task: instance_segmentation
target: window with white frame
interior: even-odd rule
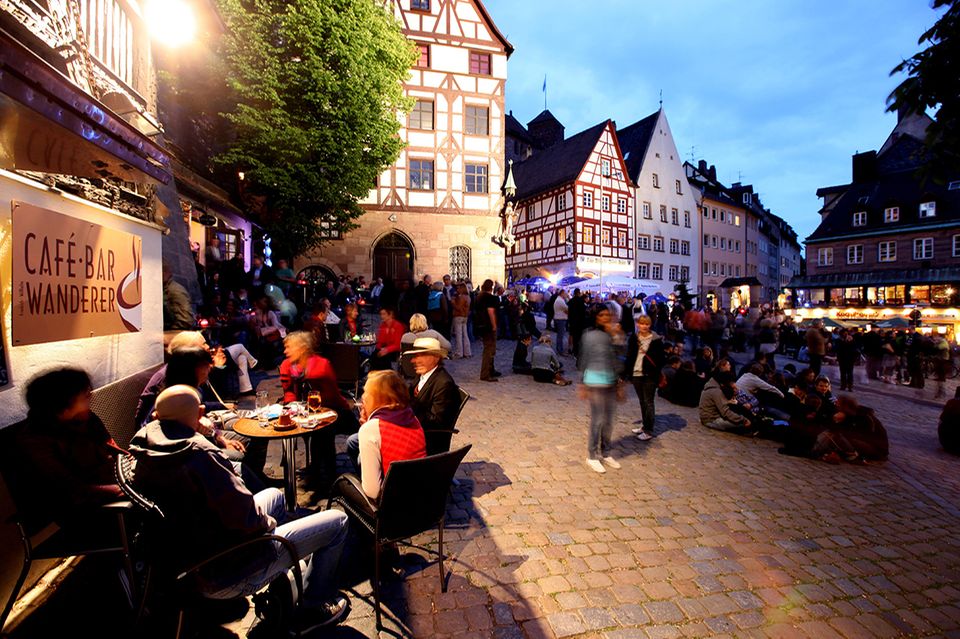
[[[484,107],[467,105],[465,109],[465,133],[471,135],[485,136],[489,134],[489,107]]]
[[[617,238],[618,246],[622,246],[624,247],[628,246],[627,237],[627,232],[623,230],[619,230],[617,233]]]
[[[648,220],[652,219],[652,210],[650,202],[643,202],[642,205],[643,218]]]
[[[686,210],[684,212],[684,227],[687,228],[691,228],[691,216],[690,211]]]
[[[667,213],[667,208],[665,205],[661,205],[660,208],[660,221],[665,224],[668,220]]]
[[[740,253],[741,251],[741,243],[738,239],[735,243],[735,252]]]
[[[866,211],[858,211],[853,213],[853,227],[859,227],[866,226],[867,215]]]
[[[627,203],[626,199],[618,198],[617,205],[617,213],[623,214],[627,212]]]
[[[721,277],[726,275],[726,265],[725,263],[721,263],[719,265],[720,273]]]
[[[593,244],[594,240],[594,230],[592,226],[586,225],[582,229],[583,241],[584,244]]]
[[[725,223],[726,219],[726,214],[725,210],[721,209],[719,212],[719,220],[721,223]]]
[[[847,264],[863,264],[863,244],[858,244],[856,245],[849,245],[847,248]]]
[[[652,175],[652,184],[654,188],[659,188],[659,179],[658,174],[654,173]]]
[[[609,229],[605,228],[601,232],[601,245],[605,246],[609,246],[611,242],[611,234]]]
[[[895,262],[897,258],[897,241],[884,241],[878,243],[878,262]]]
[[[583,204],[584,208],[593,208],[593,191],[584,191],[583,196]]]
[[[710,240],[710,235],[708,234],[704,234],[704,246],[709,246]]]
[[[735,225],[739,227],[741,224],[741,220],[740,215],[736,215],[735,218]]]
[[[948,185],[948,190],[960,190],[960,181],[951,181]]]
[[[659,252],[664,252],[664,246],[663,237],[658,236],[653,238],[653,250]]]
[[[678,265],[670,265],[668,268],[668,277],[669,281],[678,281]]]
[[[740,275],[741,277],[741,268],[738,264],[735,269],[735,276],[739,277]]]
[[[932,259],[933,255],[933,238],[918,238],[914,240],[913,247],[913,260],[925,260]]]
[[[679,214],[678,210],[674,208],[675,209],[671,209],[671,222],[674,226],[675,225],[679,226]]]
[[[709,274],[709,262],[707,262],[705,261],[703,265],[703,273],[705,274]]]
[[[649,275],[649,263],[639,263],[638,266],[637,277],[640,279],[647,279]]]
[[[643,250],[650,250],[650,235],[638,235],[638,249]]]
[[[611,164],[609,159],[601,159],[601,174],[606,177],[611,175]]]
[[[691,245],[689,241],[683,240],[685,241],[681,241],[681,254],[688,256],[690,255],[690,251]]]
[[[669,243],[670,253],[673,254],[679,254],[679,239],[670,239]]]
[[[651,271],[651,279],[658,280],[662,279],[662,264],[653,264]]]
[[[936,203],[933,201],[929,201],[920,204],[919,209],[919,217],[922,218],[934,217],[936,214]]]
[[[726,238],[721,237],[720,240],[720,249],[722,250],[726,250],[727,245]]]
[[[833,247],[826,247],[824,248],[819,248],[817,255],[817,262],[818,266],[833,266]]]
[[[675,183],[676,193],[682,195],[682,190],[681,181],[676,179]]]
[[[717,220],[718,216],[718,212],[716,208],[712,208],[711,211],[711,219],[716,220]]]
[[[602,211],[609,212],[611,204],[609,195],[602,195]]]
[[[712,237],[711,235],[711,244],[712,248],[718,248],[718,240],[717,236],[713,235]]]
[[[960,235],[952,235],[952,257],[960,257]]]
[[[557,210],[558,212],[562,211],[566,209],[566,194],[565,193],[557,195]]]
[[[900,215],[900,211],[899,207],[889,207],[884,209],[884,222],[887,223],[898,222]]]
[[[680,266],[680,279],[683,281],[688,282],[690,278],[689,277],[689,266]]]
[[[716,262],[712,262],[711,265],[711,275],[717,275],[718,273],[718,265]]]
[[[488,169],[487,165],[483,165],[465,164],[465,192],[470,193],[488,193]]]

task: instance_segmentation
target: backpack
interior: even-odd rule
[[[427,310],[430,311],[440,310],[441,306],[441,299],[442,295],[443,295],[441,291],[431,291],[428,295],[427,306]]]

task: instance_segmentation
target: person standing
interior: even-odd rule
[[[859,354],[859,350],[852,334],[848,329],[842,329],[839,335],[839,339],[836,345],[836,352],[840,374],[840,390],[853,391],[853,378],[855,362]]]
[[[548,291],[548,297],[544,306],[544,310],[546,318],[545,330],[553,330],[554,310],[554,304],[559,295],[559,291],[554,291],[551,287]]]
[[[586,325],[587,315],[586,304],[579,288],[575,288],[573,295],[567,304],[568,323],[567,327],[571,337],[573,353],[575,357],[579,356],[581,338]]]
[[[457,286],[451,303],[452,311],[452,328],[453,358],[472,358],[471,346],[467,329],[468,318],[471,307],[471,300],[465,285],[461,283]]]
[[[567,339],[568,308],[567,301],[569,295],[566,290],[561,290],[559,295],[553,304],[554,316],[554,325],[557,337],[557,351],[559,355],[563,355],[568,352]]]
[[[805,337],[810,364],[810,368],[819,376],[821,371],[823,358],[826,353],[826,340],[822,332],[822,328],[823,324],[822,320],[815,320],[811,326],[806,332]]]
[[[652,331],[652,322],[649,316],[643,315],[636,319],[636,333],[630,337],[624,369],[624,378],[633,383],[641,408],[642,426],[633,430],[639,440],[648,441],[654,437],[655,421],[655,397],[659,385],[661,370],[664,363],[664,349],[661,337]]]
[[[483,344],[480,378],[482,381],[495,382],[500,375],[495,368],[495,360],[497,337],[497,317],[500,301],[493,293],[494,284],[492,280],[486,279],[481,286],[481,292],[476,301],[474,308],[474,330],[481,337]]]
[[[588,457],[585,464],[596,473],[605,473],[604,464],[616,470],[622,466],[610,454],[610,448],[615,402],[622,398],[622,387],[618,384],[619,361],[615,353],[613,340],[614,326],[611,311],[605,306],[599,306],[595,316],[594,328],[585,332],[582,340],[579,367],[582,372],[582,382],[578,390],[580,397],[589,402],[591,419],[588,435]]]

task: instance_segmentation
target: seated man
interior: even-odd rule
[[[526,334],[519,337],[513,356],[512,369],[515,374],[532,375],[533,371],[529,359],[529,348],[532,342],[532,335]]]
[[[704,380],[697,374],[694,362],[689,360],[680,363],[673,376],[669,380],[667,388],[660,394],[674,404],[690,407],[697,407],[704,384]],[[669,361],[667,366],[663,369],[665,373],[671,369]],[[672,357],[671,361],[679,358]]]
[[[736,385],[731,374],[727,373],[718,373],[708,381],[702,392],[699,405],[699,416],[701,424],[709,428],[742,434],[752,433],[751,429],[751,421],[733,408],[735,403]]]
[[[664,398],[670,400],[674,390],[673,382],[682,362],[681,358],[672,354],[666,359],[666,363],[661,370],[662,378],[662,382],[659,389],[659,395]]]
[[[166,567],[179,571],[239,543],[270,533],[286,538],[294,544],[300,557],[308,560],[304,572],[304,590],[298,625],[301,632],[340,621],[347,610],[347,600],[336,593],[336,575],[348,528],[347,516],[338,511],[317,512],[291,522],[284,522],[286,514],[283,493],[273,487],[251,495],[222,452],[197,433],[202,413],[199,393],[192,386],[176,385],[162,391],[156,401],[157,418],[137,433],[129,450],[138,459],[133,483],[149,498],[155,500],[163,512],[172,537]],[[264,542],[249,553],[237,556],[231,565],[221,565],[203,575],[206,596],[219,600],[254,593],[284,574],[292,564],[291,558],[274,542]]]
[[[115,456],[123,453],[108,433],[102,422],[90,409],[91,380],[85,371],[73,368],[62,368],[45,373],[28,382],[25,398],[29,408],[26,428],[16,436],[15,451],[4,451],[15,471],[6,476],[14,493],[22,497],[19,501],[36,508],[38,517],[64,524],[83,519],[89,507],[123,499],[123,495],[114,478]]]
[[[737,381],[737,385],[740,390],[757,398],[763,404],[769,403],[765,399],[774,397],[779,400],[783,400],[783,393],[777,388],[763,379],[765,373],[765,369],[763,365],[759,363],[754,363],[741,376]]]
[[[458,387],[442,363],[446,354],[439,341],[432,338],[419,338],[414,343],[413,348],[405,353],[405,357],[410,357],[418,377],[411,393],[411,407],[424,431],[430,432],[439,431],[449,432],[453,430],[459,413],[460,396]],[[429,434],[427,438],[429,445],[431,441]],[[443,448],[438,439],[437,446]],[[431,449],[431,453],[440,451]]]
[[[537,343],[531,351],[531,365],[535,381],[543,383],[551,383],[567,387],[571,382],[562,376],[562,366],[557,355],[552,346],[552,338],[548,335],[541,335]]]

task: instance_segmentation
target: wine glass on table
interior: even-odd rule
[[[265,428],[269,425],[269,419],[267,413],[267,408],[270,404],[267,391],[260,391],[256,393],[255,404],[255,409],[260,427]]]
[[[307,408],[311,417],[311,421],[315,423],[317,413],[320,411],[322,403],[322,398],[319,391],[311,390],[307,396]]]

